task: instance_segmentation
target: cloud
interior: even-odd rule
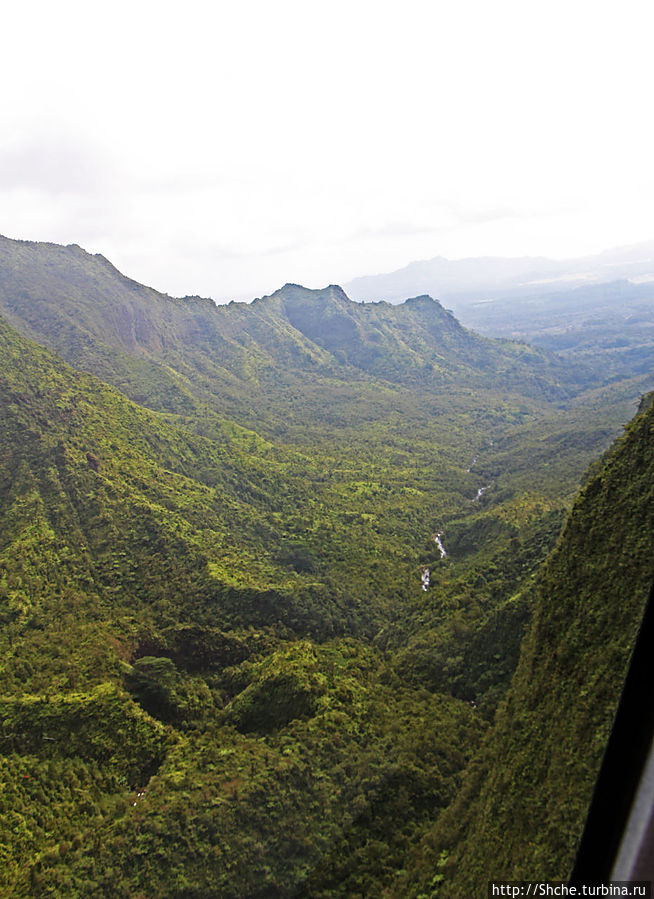
[[[0,191],[32,190],[55,197],[65,194],[82,195],[86,196],[111,189],[114,181],[111,162],[101,148],[95,145],[86,137],[48,129],[37,129],[14,138],[13,142],[0,148]]]
[[[535,13],[517,0],[444,5],[412,0],[403,6],[337,1],[320,16],[297,0],[207,6],[193,0],[181,19],[173,8],[117,0],[114,16],[76,0],[54,5],[36,0],[39,28],[34,28],[34,4],[11,6],[6,32],[25,39],[8,41],[0,61],[0,73],[9,88],[0,95],[0,230],[10,236],[78,244],[111,258],[125,272],[169,292],[253,295],[292,280],[323,284],[437,255],[575,254],[650,237],[654,185],[651,163],[654,130],[646,113],[650,70],[649,33],[628,5],[618,17],[593,5],[591,16],[560,0]]]
[[[409,222],[390,222],[376,227],[371,226],[362,228],[358,230],[352,235],[355,239],[360,238],[384,238],[403,237],[427,234],[434,234],[441,230],[439,226],[417,224]]]

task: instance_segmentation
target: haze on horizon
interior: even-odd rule
[[[653,14],[648,3],[633,0],[617,6],[576,0],[534,6],[513,0],[393,4],[336,0],[321,8],[291,0],[206,4],[193,0],[183,5],[115,2],[108,11],[73,0],[54,5],[39,1],[5,11],[6,46],[0,63],[5,87],[0,100],[0,233],[12,238],[71,243],[105,255],[126,274],[172,295],[195,293],[221,300],[253,298],[292,280],[312,287],[396,269],[418,259],[488,255],[573,257],[654,238],[653,124],[648,113],[653,63],[649,45]]]

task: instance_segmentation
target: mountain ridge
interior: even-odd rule
[[[112,383],[137,401],[159,411],[182,412],[187,405],[211,404],[217,414],[245,414],[251,408],[257,422],[267,421],[271,397],[285,406],[291,385],[304,385],[310,372],[318,396],[358,379],[362,390],[371,377],[402,387],[412,383],[430,383],[435,391],[448,389],[453,377],[482,392],[489,384],[513,393],[556,402],[574,394],[588,374],[573,361],[563,363],[551,354],[507,341],[490,341],[464,329],[437,301],[418,296],[400,305],[355,303],[335,284],[317,292],[292,284],[248,304],[234,303],[217,307],[211,300],[198,298],[174,299],[131,281],[103,261],[80,250],[40,244],[18,244],[5,238],[0,241],[0,313],[32,339],[45,344],[72,364]],[[273,428],[286,416],[278,416]],[[285,373],[280,383],[280,365]]]

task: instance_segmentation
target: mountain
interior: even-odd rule
[[[439,820],[466,800],[462,786],[480,766],[491,771],[492,722],[518,664],[522,639],[540,602],[535,573],[556,542],[585,467],[608,446],[648,381],[649,372],[618,379],[529,345],[476,336],[427,295],[400,304],[354,304],[337,285],[315,292],[293,284],[252,302],[221,307],[196,297],[173,299],[128,280],[104,259],[79,248],[1,240],[0,245],[0,645],[0,891],[7,895],[258,897],[382,895],[401,883],[410,863],[422,877]],[[586,784],[574,781],[576,809],[584,805]],[[617,656],[609,675],[615,693],[622,672]],[[639,548],[635,563],[639,578],[647,567]]]
[[[0,313],[27,336],[50,347],[72,365],[92,373],[122,390],[135,401],[154,409],[182,414],[208,404],[215,413],[234,415],[272,433],[293,418],[293,396],[311,389],[314,395],[313,415],[324,419],[324,398],[330,397],[329,419],[339,412],[334,395],[349,390],[360,410],[365,406],[369,376],[383,381],[401,410],[404,390],[417,385],[443,395],[455,383],[482,392],[490,388],[547,401],[565,399],[590,382],[587,370],[526,346],[487,340],[465,329],[436,301],[421,295],[396,307],[386,303],[363,305],[351,302],[340,288],[333,286],[314,292],[293,284],[250,304],[234,303],[221,307],[200,298],[173,299],[125,278],[102,257],[89,255],[79,248],[0,239]]]
[[[402,533],[401,544],[417,546],[435,518],[443,527],[461,508],[462,499],[492,482],[498,496],[512,497],[520,471],[560,496],[569,495],[586,466],[630,413],[629,405],[648,385],[649,371],[635,381],[608,385],[586,399],[584,391],[606,383],[605,374],[520,343],[485,339],[465,329],[439,303],[423,295],[398,305],[353,303],[336,285],[317,292],[289,284],[267,297],[221,307],[200,298],[172,299],[124,277],[104,257],[87,255],[81,248],[0,239],[0,311],[26,336],[48,346],[74,367],[94,374],[142,406],[165,416],[165,423],[208,439],[219,446],[221,463],[232,469],[248,447],[246,474],[233,475],[232,490],[253,476],[270,485],[267,508],[279,510],[279,496],[302,497],[295,526],[281,525],[289,541],[307,541],[307,533],[327,536],[318,519],[321,501],[342,509],[340,526],[334,530],[334,545],[348,533],[345,482],[390,486],[396,519],[380,528],[385,533]],[[271,458],[265,473],[259,473],[262,456]],[[398,526],[408,504],[412,516]],[[347,582],[366,580],[348,571]]]
[[[597,374],[616,379],[637,376],[651,371],[654,365],[654,244],[643,244],[579,259],[557,261],[535,258],[513,259],[490,258],[456,260],[436,259],[412,264],[394,273],[357,279],[346,286],[354,300],[398,300],[409,293],[426,290],[452,308],[465,326],[485,335],[525,341],[595,367]]]
[[[524,296],[545,291],[552,292],[578,286],[613,282],[624,278],[639,283],[654,280],[654,241],[605,251],[600,254],[573,259],[555,260],[542,257],[520,257],[514,258],[486,257],[451,260],[441,257],[414,262],[394,272],[357,278],[344,285],[350,296],[357,301],[373,301],[384,300],[396,302],[413,293],[428,293],[452,305],[458,310],[472,301],[501,296],[510,292]]]

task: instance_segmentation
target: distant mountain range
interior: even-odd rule
[[[605,251],[599,254],[570,259],[556,260],[543,257],[518,257],[514,258],[484,257],[451,260],[441,257],[413,262],[397,271],[355,278],[343,286],[352,299],[359,301],[379,301],[398,302],[407,296],[426,292],[457,310],[470,303],[511,293],[527,294],[559,291],[579,286],[606,283],[626,278],[635,284],[654,282],[654,241]]]

